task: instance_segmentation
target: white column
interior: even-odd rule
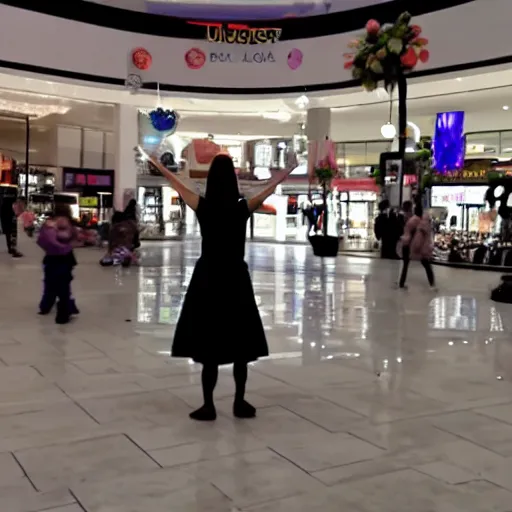
[[[307,111],[306,134],[308,138],[308,141],[324,141],[328,136],[330,139],[331,129],[331,113],[330,108],[312,108]]]
[[[115,151],[115,176],[114,205],[117,210],[123,210],[131,197],[136,199],[137,169],[135,161],[135,153],[134,149],[139,143],[138,109],[130,105],[116,104],[115,109],[114,129]]]

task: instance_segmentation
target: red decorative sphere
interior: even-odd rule
[[[401,62],[404,67],[410,69],[414,68],[416,66],[418,59],[418,57],[414,49],[415,48],[409,47],[405,53],[401,56]]]
[[[430,56],[430,52],[428,50],[424,49],[422,49],[419,54],[419,60],[423,63],[429,62],[428,61]]]
[[[367,22],[366,26],[366,30],[368,34],[370,34],[374,35],[378,33],[380,29],[380,23],[376,20],[372,19]]]
[[[151,67],[152,63],[152,57],[150,53],[146,49],[142,48],[138,48],[132,51],[132,61],[134,65],[137,69],[145,71]]]

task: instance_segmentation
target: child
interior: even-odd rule
[[[72,270],[76,263],[72,243],[75,237],[75,233],[71,221],[71,213],[68,205],[56,204],[53,217],[45,222],[40,231],[37,243],[46,253],[43,260],[44,274],[44,290],[40,305],[40,314],[44,315],[49,314],[58,297],[56,323],[65,324],[69,322],[71,316],[79,313],[74,300],[71,295]]]
[[[127,267],[138,262],[137,257],[136,250],[140,243],[138,240],[138,231],[136,223],[131,219],[126,217],[124,213],[118,212],[113,214],[109,237],[109,245],[107,254],[99,261],[102,266],[120,265]]]

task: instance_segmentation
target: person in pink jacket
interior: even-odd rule
[[[431,220],[429,215],[423,212],[423,208],[420,204],[416,204],[414,212],[414,216],[407,221],[402,239],[402,244],[403,264],[399,284],[399,288],[406,288],[406,281],[410,260],[419,260],[425,269],[429,283],[431,288],[435,288],[435,279],[431,263],[433,251],[432,231]]]

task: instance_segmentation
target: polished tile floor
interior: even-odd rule
[[[124,270],[98,267],[99,250],[77,250],[80,263],[73,287],[83,314],[72,325],[60,326],[35,314],[41,279],[38,250],[27,239],[21,241],[27,257],[16,262],[0,254],[0,510],[7,512],[230,512],[234,511],[411,512],[512,512],[512,307],[499,307],[488,300],[489,290],[498,281],[498,274],[437,268],[439,292],[428,291],[421,267],[412,269],[407,293],[393,289],[398,264],[372,259],[339,257],[336,262],[313,259],[308,247],[249,244],[247,255],[272,355],[250,367],[249,398],[259,409],[258,418],[247,422],[234,420],[230,413],[233,388],[229,367],[222,373],[216,395],[220,417],[215,424],[195,424],[188,419],[188,413],[201,402],[199,367],[186,361],[174,361],[168,358],[173,329],[199,247],[196,242],[145,245],[143,267]]]

